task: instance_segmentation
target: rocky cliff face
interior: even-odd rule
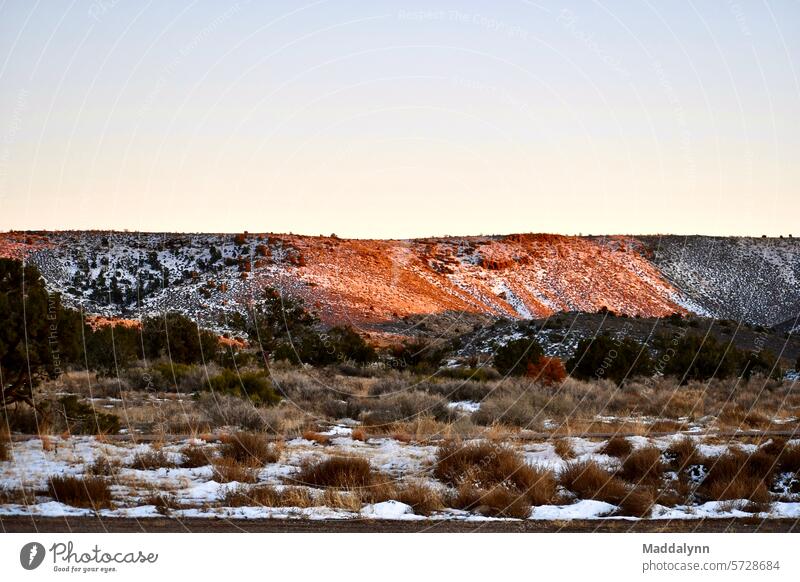
[[[685,311],[772,326],[797,315],[800,310],[800,245],[793,240],[690,237],[573,237],[541,234],[402,240],[360,240],[268,234],[187,234],[96,232],[0,233],[0,256],[23,258],[37,265],[51,288],[62,293],[67,303],[82,305],[87,312],[111,316],[135,317],[168,309],[177,309],[223,329],[229,316],[258,297],[263,286],[273,286],[302,299],[327,322],[365,324],[388,321],[410,315],[449,312],[466,312],[517,318],[541,317],[559,311],[596,311],[603,307],[625,315],[658,316]]]

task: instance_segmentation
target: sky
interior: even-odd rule
[[[378,238],[517,233],[779,235],[800,232],[800,1],[591,2],[556,1],[240,2],[109,0],[48,2],[11,0],[0,6],[0,229],[102,229],[198,232],[285,232]]]

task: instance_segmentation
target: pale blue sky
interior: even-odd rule
[[[265,231],[367,237],[389,237],[516,232],[790,234],[800,212],[800,4],[796,2],[314,2],[224,3],[218,2],[99,0],[92,2],[4,2],[0,12],[0,228],[104,228],[197,231]]]

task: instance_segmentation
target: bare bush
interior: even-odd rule
[[[528,499],[518,491],[501,486],[496,486],[489,489],[481,489],[467,483],[458,486],[456,494],[451,496],[448,501],[449,505],[457,509],[472,511],[488,516],[524,519],[529,518],[531,511],[531,505]]]
[[[230,507],[253,506],[276,507],[299,507],[304,508],[313,506],[313,499],[308,489],[300,487],[284,487],[280,489],[269,485],[258,485],[251,487],[239,486],[227,491],[223,499],[223,504]]]
[[[248,466],[258,467],[268,463],[274,463],[279,460],[283,448],[282,443],[271,443],[266,435],[244,432],[239,432],[223,437],[223,443],[220,449],[222,456]]]
[[[606,442],[599,452],[603,454],[615,457],[626,457],[632,450],[632,445],[627,438],[620,436],[614,436]]]
[[[332,488],[352,489],[368,487],[379,480],[379,474],[372,469],[368,461],[364,458],[352,456],[333,456],[320,460],[314,460],[308,459],[304,461],[296,478],[297,482],[306,485],[325,488]]]
[[[442,494],[437,490],[423,483],[412,482],[404,484],[397,490],[396,500],[411,506],[416,514],[423,515],[429,515],[444,508],[444,502]]]
[[[48,494],[58,502],[77,507],[90,508],[94,510],[111,507],[112,497],[106,480],[100,477],[86,477],[62,476],[51,476],[48,480]]]
[[[257,431],[264,429],[265,423],[258,410],[252,402],[231,395],[203,393],[197,401],[198,408],[205,413],[214,427],[227,426],[236,426],[246,430]]]
[[[488,442],[462,444],[451,442],[443,445],[438,450],[434,474],[438,479],[452,486],[459,487],[465,484],[477,489],[490,489],[499,486],[515,490],[531,502],[540,505],[550,503],[555,496],[556,486],[555,478],[552,472],[528,465],[518,452],[506,446]]]
[[[214,460],[212,465],[213,471],[213,479],[218,482],[223,483],[235,482],[244,483],[255,483],[258,478],[258,470],[252,466],[241,463],[233,459],[223,457]]]
[[[177,466],[170,456],[166,454],[161,448],[153,449],[136,453],[133,458],[130,467],[134,469],[145,470],[153,470],[161,468],[174,468]]]
[[[428,416],[440,421],[445,421],[451,419],[452,413],[447,407],[446,402],[443,398],[419,391],[413,391],[389,395],[377,398],[361,400],[362,411],[362,421],[368,425],[383,425],[395,422],[411,420],[421,416]]]
[[[105,455],[101,455],[96,458],[93,463],[87,466],[87,474],[102,477],[112,477],[117,475],[121,467],[121,462],[117,459],[112,459]]]
[[[636,450],[630,453],[623,461],[620,475],[625,479],[635,484],[645,484],[655,486],[659,485],[662,479],[664,468],[661,459],[661,452],[658,448],[651,446],[647,446]]]
[[[213,459],[212,452],[209,448],[196,445],[188,445],[183,447],[180,451],[182,458],[180,465],[185,468],[194,468],[203,467],[211,464]]]

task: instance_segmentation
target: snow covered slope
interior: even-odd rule
[[[168,309],[182,311],[223,329],[230,314],[259,296],[262,288],[270,285],[302,299],[328,323],[387,321],[414,314],[469,312],[517,318],[542,317],[558,311],[595,311],[603,307],[625,315],[657,316],[686,311],[771,325],[795,316],[800,308],[800,248],[793,240],[757,239],[716,239],[700,237],[576,237],[536,234],[405,240],[360,240],[268,234],[186,234],[101,232],[0,233],[0,256],[24,258],[38,266],[51,289],[61,292],[67,302],[101,315],[135,317]]]
[[[800,310],[800,241],[795,239],[694,237],[667,236],[642,238],[653,255],[653,261],[666,278],[682,291],[698,308],[715,317],[746,321],[751,323],[772,326],[788,320],[796,319]]]

